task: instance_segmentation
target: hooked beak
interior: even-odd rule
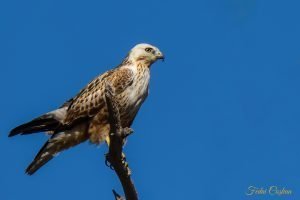
[[[160,60],[164,61],[165,57],[161,52],[157,52],[156,58],[158,59],[162,59]]]

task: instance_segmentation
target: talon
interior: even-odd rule
[[[130,176],[131,175],[131,171],[129,167],[127,167],[127,171],[128,171],[127,175]]]
[[[126,156],[125,156],[124,152],[122,152],[121,159],[122,163],[126,169],[127,172],[127,176],[130,176],[131,175],[131,171],[129,167],[129,165],[126,160]]]
[[[134,132],[132,128],[126,127],[123,129],[123,131],[125,138],[132,134]]]
[[[121,159],[123,164],[124,163],[126,162],[126,157],[124,153],[122,151]]]
[[[127,162],[124,162],[124,165],[127,169],[129,166]]]

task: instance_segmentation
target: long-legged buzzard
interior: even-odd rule
[[[108,111],[104,95],[105,86],[108,81],[115,93],[115,97],[119,107],[122,127],[130,127],[138,111],[148,94],[148,90],[150,75],[150,66],[159,59],[165,58],[158,48],[148,44],[138,44],[133,48],[119,66],[100,75],[91,82],[74,97],[65,103],[59,108],[34,119],[31,121],[15,128],[10,132],[9,137],[19,134],[24,135],[39,132],[46,132],[51,134],[51,138],[47,141],[38,153],[33,161],[25,171],[31,175],[60,152],[83,142],[89,139],[93,143],[98,144],[109,139],[108,135],[110,130],[110,125],[108,121]]]

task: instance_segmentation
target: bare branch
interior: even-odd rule
[[[133,130],[127,127],[123,128],[120,121],[120,115],[118,107],[116,102],[114,98],[115,94],[110,84],[106,82],[106,87],[105,94],[106,102],[108,107],[110,124],[110,136],[109,134],[110,140],[109,151],[106,157],[107,160],[115,171],[122,185],[126,198],[122,197],[113,190],[114,195],[116,200],[138,200],[137,193],[135,187],[131,178],[131,171],[126,161],[125,155],[122,151],[124,142],[127,136],[131,134]]]

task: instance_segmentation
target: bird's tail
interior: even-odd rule
[[[67,131],[54,134],[44,145],[40,150],[36,156],[33,161],[28,167],[25,172],[30,175],[34,174],[36,171],[49,161],[56,155],[60,152],[85,141],[88,139],[88,135],[83,127],[78,127]]]
[[[45,114],[41,116],[36,118],[31,121],[21,125],[11,130],[9,136],[10,137],[20,134],[22,135],[34,133],[39,132],[49,131],[53,131],[57,129],[61,123],[61,122],[64,118],[66,114],[66,108],[61,108],[54,111]]]

